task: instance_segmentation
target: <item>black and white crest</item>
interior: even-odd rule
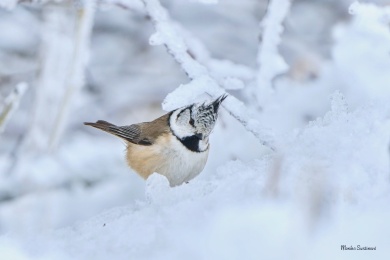
[[[205,151],[208,147],[208,138],[213,129],[218,116],[218,112],[220,105],[227,97],[227,94],[219,97],[215,100],[209,103],[198,104],[194,104],[172,111],[169,122],[173,134],[188,148],[193,151]]]

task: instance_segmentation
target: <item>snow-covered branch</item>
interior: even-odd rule
[[[279,53],[278,49],[281,39],[281,34],[284,29],[282,24],[290,8],[290,0],[271,0],[267,13],[261,22],[262,34],[262,41],[260,41],[258,54],[257,56],[258,72],[256,76],[256,84],[254,84],[254,91],[257,102],[262,103],[264,97],[272,91],[272,80],[278,75],[287,71],[288,66],[281,55]]]
[[[158,0],[143,0],[147,12],[155,25],[156,33],[151,36],[150,41],[152,45],[164,44],[169,52],[182,67],[192,81],[189,84],[180,86],[177,90],[169,94],[163,104],[164,109],[169,110],[184,105],[176,101],[190,103],[198,96],[203,93],[207,93],[214,98],[226,93],[219,85],[217,81],[211,76],[207,68],[199,62],[192,56],[184,39],[177,28],[177,25],[171,21],[167,10],[163,8]],[[253,118],[248,114],[244,104],[234,97],[230,95],[223,104],[224,108],[235,118],[249,131],[253,133],[260,141],[263,144],[275,150],[274,143],[271,132],[267,129],[263,128],[257,120]]]
[[[213,77],[216,81],[226,89],[241,89],[244,85],[244,81],[250,81],[254,79],[255,75],[255,71],[251,68],[247,66],[240,64],[235,63],[229,60],[221,60],[212,58],[209,51],[203,43],[178,23],[171,20],[170,22],[173,27],[174,25],[178,33],[183,39],[188,49],[188,54],[194,59],[200,63],[207,68],[209,75]]]
[[[187,51],[190,56],[208,69],[208,73],[221,85],[226,89],[239,89],[243,88],[245,82],[252,81],[255,77],[255,70],[245,65],[236,63],[229,60],[220,60],[211,57],[210,53],[204,44],[187,30],[178,23],[170,20],[170,25],[174,27],[181,37],[186,45],[188,50]],[[141,0],[98,0],[98,3],[102,5],[114,5],[123,8],[123,9],[135,11],[142,14],[146,14],[145,9]],[[206,4],[216,4],[217,0],[197,0],[200,2]],[[151,44],[158,44],[158,38],[156,43],[154,43],[152,38]]]
[[[13,91],[5,98],[4,103],[0,108],[0,132],[1,134],[4,130],[7,124],[13,113],[17,108],[22,97],[26,91],[28,87],[26,83],[22,82],[22,83],[17,84]]]

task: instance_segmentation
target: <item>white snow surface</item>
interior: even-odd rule
[[[331,57],[322,63],[319,77],[307,82],[298,82],[286,77],[275,81],[275,90],[267,99],[267,109],[261,112],[249,111],[239,99],[226,99],[216,126],[210,138],[211,150],[205,170],[191,182],[172,188],[163,176],[154,174],[145,182],[125,166],[122,142],[93,129],[77,128],[81,121],[113,118],[113,123],[146,121],[162,114],[158,105],[146,104],[145,98],[151,93],[161,98],[168,93],[162,107],[167,110],[208,98],[204,93],[209,91],[216,96],[220,80],[230,80],[231,89],[239,92],[254,77],[253,70],[236,62],[213,59],[205,46],[198,45],[197,51],[205,62],[204,67],[191,67],[192,59],[187,62],[189,72],[193,70],[194,79],[188,83],[182,77],[163,50],[149,49],[144,56],[137,57],[138,50],[135,43],[127,50],[130,54],[117,51],[128,47],[120,32],[116,42],[107,41],[107,28],[118,27],[124,20],[130,27],[129,16],[114,9],[115,18],[105,20],[105,14],[96,13],[96,25],[104,28],[92,43],[90,71],[97,84],[90,83],[96,94],[81,93],[76,99],[68,129],[57,151],[45,154],[29,154],[15,160],[14,137],[29,114],[21,107],[10,120],[0,142],[0,259],[98,259],[354,259],[390,259],[390,139],[389,42],[389,7],[355,3],[350,9],[351,19],[333,28],[334,44],[330,51]],[[165,12],[155,14],[160,20],[157,32],[138,32],[145,44],[170,44],[173,51],[186,55],[186,47],[198,42],[169,21]],[[265,129],[272,129],[270,139],[277,144],[275,151],[267,150],[247,130]],[[136,77],[142,71],[134,69],[145,60],[149,67],[148,76]],[[106,47],[115,66],[114,70],[100,54]],[[343,245],[350,247],[375,247],[376,250],[340,250]],[[245,127],[228,114],[245,114]],[[136,62],[125,69],[126,57]],[[149,79],[150,75],[158,76],[162,80]],[[15,46],[23,46],[15,36]],[[116,70],[124,74],[116,79]],[[106,1],[123,4],[128,1]],[[215,5],[205,6],[218,8],[222,1]],[[174,79],[162,76],[171,73]],[[188,38],[182,39],[177,31]],[[160,64],[151,57],[158,57]]]
[[[326,259],[333,258],[354,259],[386,259],[390,252],[387,245],[390,232],[390,211],[387,206],[389,201],[389,156],[390,104],[372,105],[349,112],[342,95],[336,92],[332,98],[332,109],[324,116],[290,137],[285,150],[277,155],[270,155],[244,163],[238,160],[219,166],[215,173],[175,188],[170,187],[165,177],[154,173],[146,182],[145,197],[134,201],[126,206],[112,209],[89,220],[70,227],[38,234],[9,234],[1,237],[0,248],[4,257],[10,250],[19,250],[34,259],[138,259],[258,259],[268,255],[276,259],[285,259],[291,257],[302,259]],[[377,250],[373,252],[343,252],[339,246],[344,245],[376,246]]]

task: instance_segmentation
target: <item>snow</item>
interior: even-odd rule
[[[67,259],[107,259],[113,256],[117,259],[179,259],[185,257],[189,259],[236,259],[241,256],[247,259],[257,259],[263,255],[284,259],[292,255],[300,259],[327,259],[331,256],[338,257],[345,256],[348,252],[339,251],[340,245],[347,243],[377,246],[377,251],[369,256],[384,260],[390,252],[387,245],[390,228],[387,219],[390,213],[385,206],[389,199],[388,180],[389,155],[388,151],[390,124],[388,117],[390,106],[374,106],[348,112],[342,93],[334,93],[332,100],[332,109],[324,117],[317,120],[292,137],[282,157],[267,156],[247,163],[232,161],[219,167],[215,174],[196,179],[188,184],[171,189],[165,177],[155,174],[146,181],[145,197],[125,207],[113,209],[90,220],[72,227],[50,232],[24,241],[20,247],[34,257],[54,257],[50,251],[59,253]],[[366,252],[347,255],[347,259],[364,259]],[[280,174],[275,184],[272,184],[276,174]],[[325,252],[325,256],[319,256],[318,251]],[[279,172],[274,164],[281,164]],[[362,225],[366,226],[364,230],[357,227]],[[269,191],[275,185],[275,190]]]
[[[60,100],[65,89],[57,89],[66,78],[61,70],[69,60],[61,56],[71,54],[70,32],[59,23],[47,23],[47,18],[73,21],[63,7],[56,6],[62,15],[58,16],[41,6],[44,19],[31,18],[40,15],[19,6],[11,10],[22,18],[27,11],[30,21],[34,21],[30,34],[34,37],[45,31],[41,46],[51,58],[49,62],[37,63],[38,56],[32,56],[36,40],[22,43],[24,30],[15,30],[16,35],[0,46],[0,54],[40,68],[41,81],[30,80],[17,74],[16,78],[0,69],[0,97],[9,95],[18,82],[26,82],[30,87],[8,121],[0,140],[0,259],[258,259],[390,259],[390,215],[390,111],[388,79],[389,27],[389,8],[380,5],[354,3],[350,8],[341,10],[350,18],[343,17],[330,28],[334,42],[327,51],[332,56],[319,58],[318,77],[296,80],[288,74],[274,80],[274,92],[267,97],[267,107],[261,111],[249,109],[257,105],[243,95],[255,80],[255,69],[233,61],[213,57],[215,50],[205,45],[201,34],[186,29],[172,11],[179,4],[183,13],[197,13],[201,10],[220,10],[225,3],[221,1],[214,5],[191,4],[172,0],[163,2],[165,9],[156,1],[147,1],[147,11],[154,22],[155,29],[138,8],[121,9],[119,5],[131,5],[130,1],[106,1],[110,9],[96,10],[94,28],[91,32],[90,64],[86,65],[88,47],[77,57],[78,70],[86,66],[85,87],[77,94],[69,108],[69,119],[64,122],[64,134],[59,139],[58,148],[49,152],[25,150],[23,144],[24,133],[30,126],[32,94],[52,94]],[[172,188],[165,177],[155,173],[145,181],[127,168],[123,153],[124,147],[120,140],[82,126],[81,122],[104,119],[120,125],[151,120],[161,115],[160,100],[165,111],[220,95],[227,91],[232,94],[224,102],[217,124],[210,138],[210,155],[205,170],[191,182]],[[218,22],[203,29],[208,36],[223,28],[239,38],[243,35],[224,26],[226,17],[215,12],[208,19],[218,17]],[[48,104],[49,98],[43,98],[40,117],[52,123],[50,115],[57,106]],[[248,11],[233,2],[227,11],[243,17]],[[341,250],[342,245],[376,247],[376,250]],[[251,54],[242,58],[257,60],[255,43]],[[12,18],[0,14],[6,24],[12,24]],[[273,52],[287,61],[289,53]],[[265,148],[260,141],[269,142],[275,150]],[[286,45],[297,45],[279,34]],[[8,60],[0,60],[0,68],[6,67]],[[272,40],[272,49],[277,50],[278,42]],[[51,131],[49,127],[40,134],[44,137]],[[89,36],[84,34],[84,45],[88,45]],[[259,23],[253,18],[253,33]],[[301,20],[312,16],[301,13]],[[213,41],[226,48],[216,37]],[[172,59],[161,45],[166,45]],[[25,51],[24,43],[33,49]],[[49,91],[42,93],[41,84]],[[9,83],[3,73],[13,79]],[[64,48],[56,51],[55,44]],[[187,72],[189,80],[180,70]],[[249,48],[250,44],[237,48]]]

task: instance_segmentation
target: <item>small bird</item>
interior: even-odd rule
[[[176,186],[189,181],[198,175],[203,169],[207,161],[209,150],[209,136],[213,129],[217,119],[220,105],[227,97],[227,95],[222,95],[210,103],[194,104],[174,110],[150,122],[146,122],[124,126],[117,126],[106,121],[100,120],[95,123],[84,122],[84,124],[94,127],[119,137],[125,141],[127,146],[126,153],[127,164],[142,177],[146,179],[155,172],[165,176],[168,180],[171,186]]]

